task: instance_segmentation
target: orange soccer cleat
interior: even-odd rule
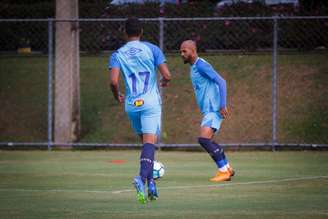
[[[228,172],[230,173],[231,177],[235,175],[235,172],[232,167],[228,167]]]
[[[231,179],[231,175],[229,171],[224,172],[218,171],[217,171],[216,175],[212,178],[210,178],[210,181],[213,182],[217,182],[230,181]]]

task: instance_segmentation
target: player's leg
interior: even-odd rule
[[[155,152],[155,147],[154,142],[149,142],[149,141],[143,143],[142,149],[140,157],[140,176],[141,176],[144,183],[145,183],[148,178],[149,180],[152,175],[153,168],[153,164]],[[144,136],[146,135],[150,135],[148,134],[144,134]],[[145,137],[142,138],[145,139]]]
[[[155,144],[154,146],[155,141],[147,141],[153,137],[149,136],[151,134],[144,134],[143,137],[145,140],[143,144],[141,153],[140,158],[140,176],[142,181],[145,186],[147,180],[148,182],[148,197],[152,200],[156,199],[157,198],[157,194],[155,182],[153,180],[153,166],[155,151]]]
[[[154,179],[150,179],[149,181],[148,179],[148,198],[151,200],[156,200],[158,198],[158,194],[156,184]]]
[[[209,154],[212,158],[216,164],[218,168],[218,171],[215,177],[211,178],[210,180],[215,182],[226,181],[230,180],[231,175],[229,174],[225,159],[224,158],[225,154],[224,156],[223,148],[218,145],[213,143],[212,139],[214,135],[214,133],[218,131],[220,128],[222,120],[219,116],[218,113],[212,112],[206,114],[203,119],[201,125],[200,133],[199,142],[202,146]]]
[[[142,178],[142,177],[139,172],[139,175],[134,177],[134,179],[133,183],[136,189],[137,193],[137,200],[142,203],[146,203],[147,199],[146,197],[145,186],[145,182]],[[132,127],[137,135],[139,135],[141,138],[142,140],[142,132],[141,123],[140,112],[127,112],[128,116],[128,117],[130,120]]]
[[[221,122],[221,121],[217,119],[215,113],[207,113],[203,118],[201,125],[200,132],[200,136],[198,140],[202,147],[207,151],[214,161],[218,167],[219,168],[224,168],[225,166],[222,153],[222,148],[217,145],[213,144],[212,138],[213,138],[215,131],[216,131],[220,128]]]
[[[235,172],[231,166],[227,158],[226,157],[224,150],[221,146],[214,141],[212,141],[212,144],[219,148],[221,148],[222,158],[224,161],[228,171],[229,171],[230,175],[233,176],[235,175]]]
[[[198,139],[198,141],[203,148],[207,151],[213,160],[216,164],[219,169],[220,170],[224,172],[225,171],[227,171],[226,164],[222,153],[223,149],[217,145],[212,143],[212,138],[214,131],[212,128],[204,126],[201,126],[200,135],[200,136]]]
[[[161,115],[161,110],[160,106],[144,111],[143,113],[141,121],[142,125],[143,139],[143,146],[148,145],[148,150],[152,152],[152,157],[149,156],[147,164],[145,161],[144,165],[145,175],[147,174],[148,188],[148,196],[150,200],[156,200],[158,197],[158,195],[155,182],[153,179],[153,164],[155,152],[155,144],[157,141],[159,133],[160,135]]]
[[[155,154],[155,144],[157,141],[157,135],[148,133],[144,133],[146,134],[143,134],[143,146],[140,159],[140,175],[145,183],[147,179],[148,185],[148,198],[151,200],[156,200],[158,197],[157,189],[156,188],[156,184],[153,178],[153,166]],[[150,130],[146,131],[150,133]]]

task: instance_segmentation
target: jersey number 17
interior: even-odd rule
[[[146,93],[148,89],[148,85],[149,81],[150,72],[146,71],[144,72],[140,72],[136,74],[138,75],[134,74],[130,74],[129,77],[130,79],[131,77],[132,83],[132,91],[134,95],[138,95],[141,94]],[[140,80],[144,82],[144,87],[142,93],[138,93],[137,88],[137,75],[142,79]]]

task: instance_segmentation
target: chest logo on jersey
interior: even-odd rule
[[[144,100],[143,99],[139,99],[134,101],[134,105],[137,107],[142,107],[140,106],[144,105]]]
[[[130,48],[126,51],[124,53],[128,56],[134,56],[138,53],[142,51],[141,49],[132,47]]]

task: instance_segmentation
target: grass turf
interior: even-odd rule
[[[198,152],[157,152],[157,159],[166,164],[166,175],[158,181],[159,199],[153,202],[143,205],[137,202],[136,195],[132,185],[132,178],[138,171],[138,163],[139,151],[55,151],[51,152],[43,151],[0,151],[0,218],[152,218],[264,218],[328,218],[328,152],[232,152],[226,153],[237,172],[232,181],[219,184],[211,183],[207,180],[215,173],[215,166],[206,153]]]

